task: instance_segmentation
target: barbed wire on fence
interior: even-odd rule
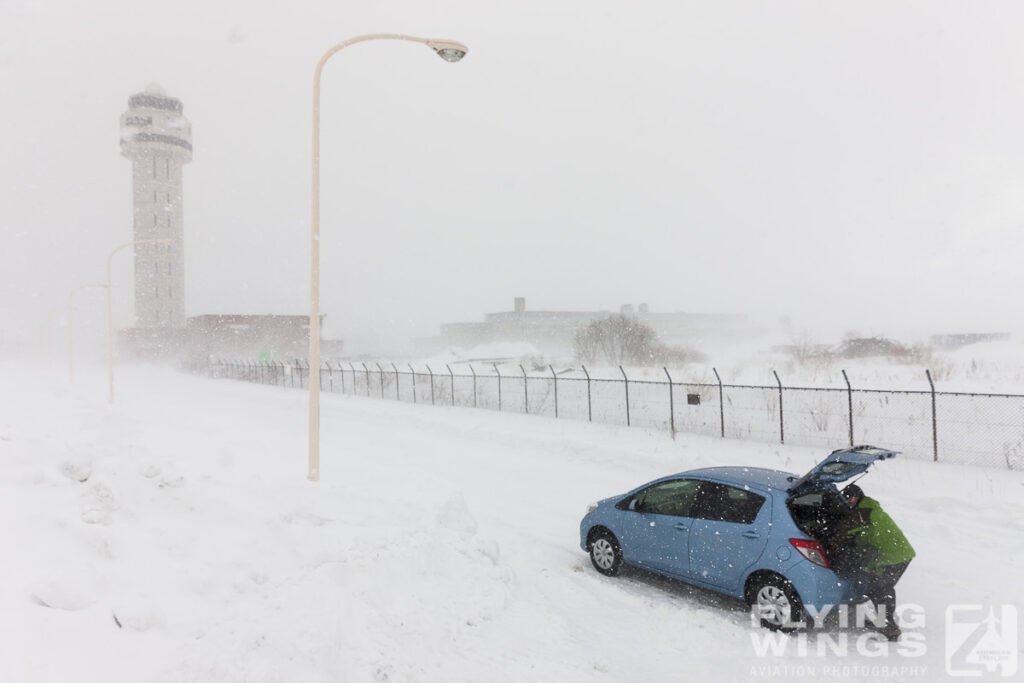
[[[496,363],[478,368],[468,363],[469,374],[426,364],[418,369],[407,363],[404,369],[391,361],[355,362],[326,361],[319,371],[320,391],[381,399],[490,410],[649,428],[722,437],[830,448],[872,443],[902,451],[908,457],[945,462],[1024,470],[1024,395],[937,391],[930,371],[925,371],[930,390],[885,390],[854,387],[844,370],[845,387],[786,386],[773,369],[774,385],[726,384],[714,368],[715,383],[685,381],[674,378],[666,367],[660,369],[665,379],[632,377],[620,366],[619,377],[595,376],[586,367],[528,372],[521,364],[516,372],[503,372]],[[207,367],[208,375],[289,388],[308,388],[310,373],[307,361],[212,361]]]

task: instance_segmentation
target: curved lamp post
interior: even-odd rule
[[[113,341],[112,304],[112,288],[111,261],[115,253],[130,246],[141,244],[170,244],[174,240],[166,239],[150,239],[146,240],[129,241],[116,247],[108,254],[107,261],[106,297],[107,301],[108,378],[109,388],[108,404],[114,404]]]
[[[428,39],[399,34],[368,34],[349,39],[332,47],[324,53],[317,64],[314,77],[313,106],[312,204],[311,265],[311,284],[309,330],[310,340],[309,363],[310,370],[309,391],[309,461],[308,478],[313,481],[319,481],[319,412],[320,328],[319,300],[320,268],[319,228],[320,216],[320,85],[322,71],[327,60],[337,52],[353,44],[373,40],[397,40],[421,43],[431,48],[445,61],[454,63],[462,59],[469,50],[466,46],[455,41],[440,39]]]

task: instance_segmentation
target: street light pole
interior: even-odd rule
[[[130,246],[141,244],[170,244],[174,240],[166,239],[132,240],[116,247],[108,254],[107,261],[106,297],[107,301],[107,307],[108,375],[109,391],[108,404],[114,404],[113,341],[112,304],[112,286],[111,263],[115,253]]]
[[[323,54],[315,68],[313,96],[312,206],[311,259],[311,283],[309,329],[310,340],[309,363],[310,370],[309,393],[309,448],[308,479],[319,482],[319,426],[320,320],[319,306],[320,302],[320,101],[320,87],[322,71],[328,59],[340,50],[357,43],[373,40],[399,40],[421,43],[431,48],[445,61],[454,63],[462,59],[469,50],[466,46],[455,41],[440,39],[427,39],[401,34],[368,34],[349,39],[332,47]]]
[[[59,308],[57,308],[50,312],[48,317],[47,350],[48,366],[52,371],[54,363],[53,357],[54,353],[54,318],[63,311]]]
[[[76,292],[84,289],[98,287],[107,287],[107,285],[102,283],[96,284],[86,284],[75,288],[69,292],[67,313],[68,323],[68,343],[69,361],[68,365],[69,377],[69,384],[73,383],[73,297]]]

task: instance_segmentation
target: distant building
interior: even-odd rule
[[[441,325],[439,337],[416,339],[418,353],[429,354],[451,346],[467,348],[498,342],[527,342],[547,353],[571,353],[575,333],[594,321],[608,317],[612,311],[527,311],[525,298],[515,297],[512,311],[487,313],[483,322],[449,323]],[[647,304],[640,304],[636,310],[628,303],[619,308],[623,314],[633,316],[653,328],[662,343],[690,347],[705,347],[712,344],[748,338],[757,332],[750,327],[745,316],[683,313],[651,313]]]
[[[305,315],[221,315],[213,314],[190,317],[187,322],[188,354],[192,360],[204,360],[210,358],[248,360],[289,360],[307,358],[309,347],[309,317]],[[338,341],[321,341],[322,356],[326,361],[342,353],[342,343]]]
[[[192,160],[191,126],[183,114],[183,106],[180,100],[167,96],[160,87],[151,85],[143,92],[129,96],[129,108],[121,117],[121,154],[132,161],[133,195],[133,240],[169,239],[169,244],[136,244],[134,250],[135,328],[181,329],[186,325],[185,314],[182,166]]]

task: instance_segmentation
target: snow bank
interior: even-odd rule
[[[897,680],[943,679],[943,614],[949,603],[989,602],[1024,607],[1019,579],[1024,548],[1024,477],[1017,473],[896,460],[861,482],[902,525],[919,553],[900,586],[899,597],[926,609],[927,654],[911,661],[894,651],[878,656],[757,655],[744,606],[736,601],[636,572],[614,580],[596,574],[578,545],[578,524],[588,503],[668,472],[715,464],[762,465],[803,472],[823,456],[813,449],[772,446],[600,425],[336,395],[322,396],[322,482],[306,481],[306,396],[303,392],[140,369],[120,369],[118,405],[106,406],[103,373],[81,370],[72,392],[58,377],[42,388],[31,367],[0,365],[3,387],[0,433],[0,544],[8,558],[0,588],[0,680],[517,681],[738,680],[755,676],[758,665],[914,665],[927,667],[927,676],[905,675]]]

